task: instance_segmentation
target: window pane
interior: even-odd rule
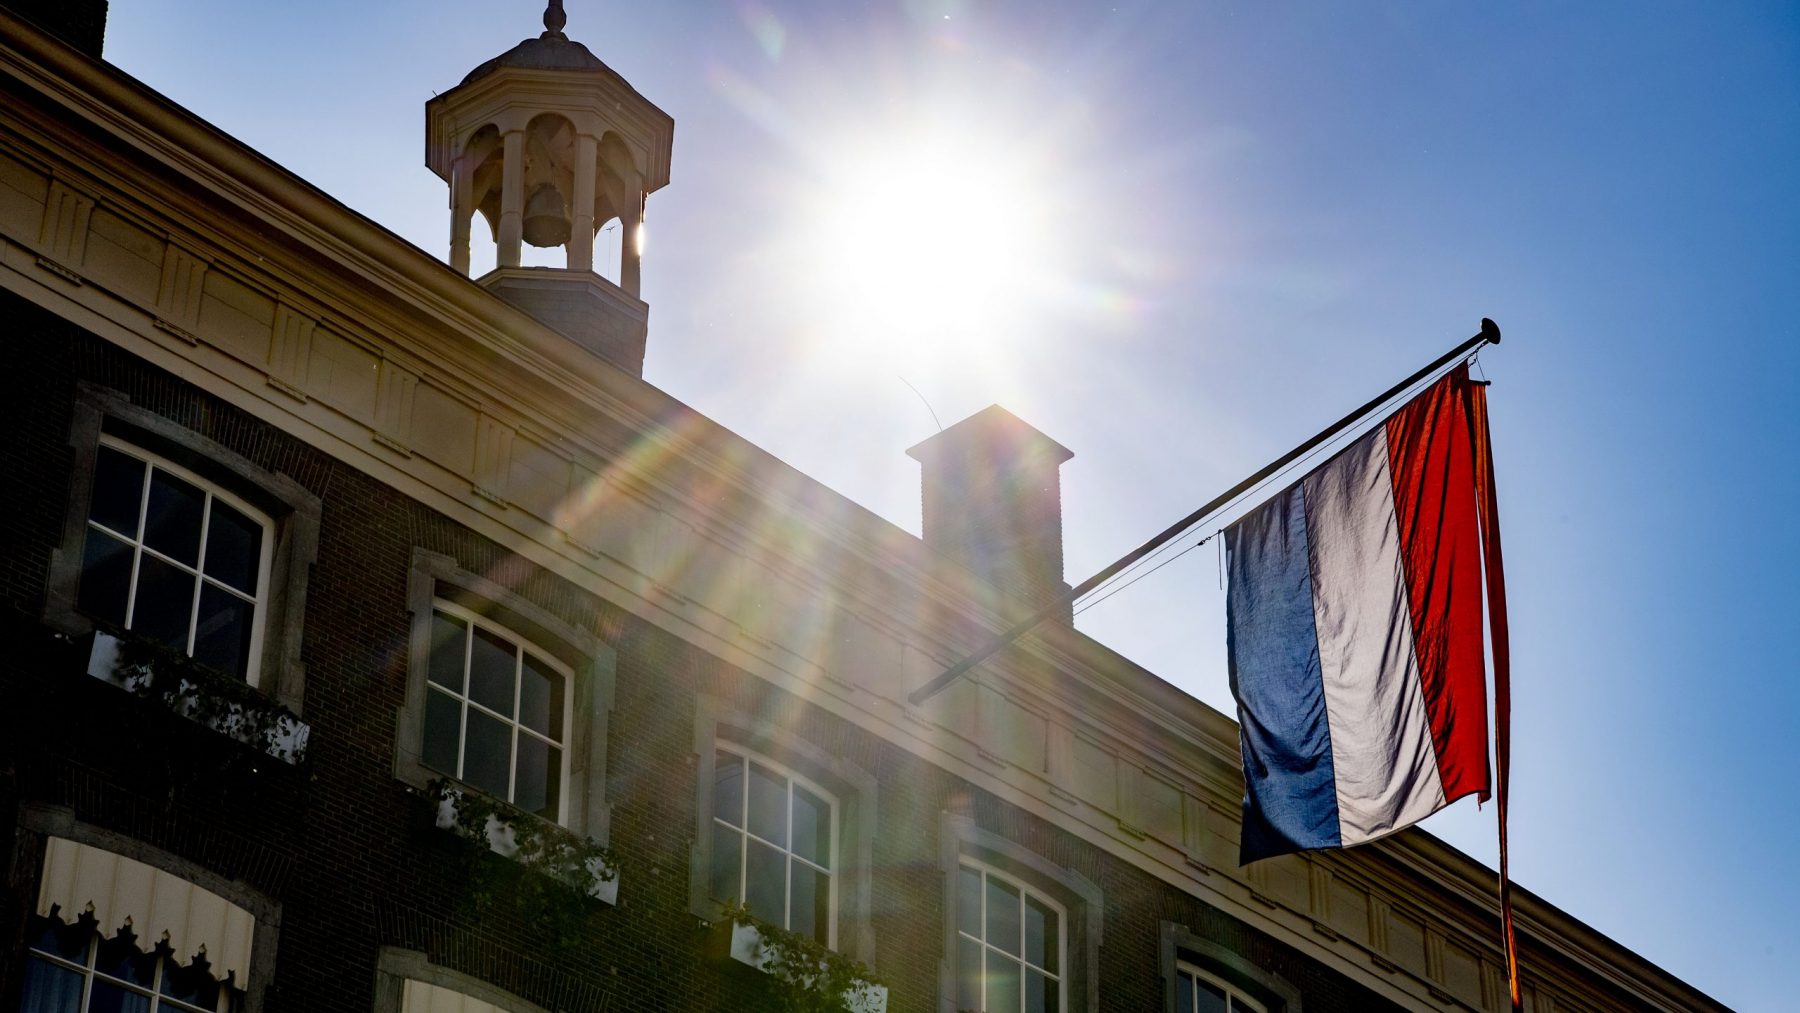
[[[162,994],[183,1002],[190,1003],[208,1009],[217,1008],[219,989],[218,983],[208,975],[200,972],[196,966],[179,967],[171,961],[165,961],[165,972],[161,989]]]
[[[454,777],[457,771],[462,706],[459,701],[443,693],[427,689],[422,753],[421,760],[425,765]]]
[[[786,890],[785,873],[786,861],[781,853],[756,840],[749,840],[747,847],[746,905],[755,916],[777,926],[786,927],[784,904]]]
[[[1020,895],[1017,889],[991,875],[986,882],[986,928],[985,941],[1011,954],[1020,955],[1021,932],[1020,917]]]
[[[510,726],[471,708],[467,715],[466,740],[464,752],[462,780],[475,787],[504,799],[508,797],[508,779],[510,764],[511,734]]]
[[[197,564],[205,496],[201,489],[166,472],[155,470],[151,476],[144,537],[145,544],[170,557],[192,566]]]
[[[22,1012],[32,1013],[76,1013],[79,1009],[84,982],[83,975],[38,959],[31,959],[26,963],[22,993]]]
[[[90,527],[86,533],[82,575],[78,595],[78,605],[83,612],[121,627],[125,626],[133,552],[131,547]]]
[[[1194,987],[1194,978],[1186,972],[1179,972],[1177,980],[1177,998],[1176,1007],[1177,1013],[1193,1013],[1195,1008]]]
[[[1027,1013],[1055,1013],[1059,1008],[1060,993],[1057,982],[1034,970],[1027,970],[1024,1008]]]
[[[193,613],[196,578],[191,574],[147,554],[140,557],[137,588],[130,626],[132,630],[167,644],[187,654],[189,625]]]
[[[958,930],[978,939],[982,937],[981,926],[981,875],[979,871],[967,866],[959,866],[956,901]]]
[[[149,997],[100,980],[94,980],[87,1009],[88,1013],[146,1013],[149,1009]]]
[[[786,779],[757,763],[751,761],[748,800],[748,826],[751,832],[781,847],[787,847],[787,784]]]
[[[1227,1013],[1228,1008],[1226,994],[1220,987],[1204,979],[1196,979],[1196,1013]]]
[[[1025,899],[1025,948],[1024,955],[1028,961],[1054,974],[1060,972],[1057,964],[1060,932],[1057,913],[1040,899],[1027,895]]]
[[[832,866],[830,805],[826,801],[796,784],[793,790],[792,851],[820,865],[828,867]]]
[[[247,675],[249,658],[254,606],[249,602],[213,585],[202,584],[200,598],[200,610],[196,622],[193,652],[195,659],[227,673],[243,678]]]
[[[982,947],[968,938],[958,936],[956,972],[957,988],[956,1008],[960,1011],[967,1010],[981,1010]]]
[[[48,918],[34,917],[29,923],[29,931],[36,934],[30,939],[29,945],[34,948],[58,956],[75,963],[85,963],[92,933],[79,923],[65,925]]]
[[[528,653],[524,656],[520,698],[520,720],[522,724],[558,741],[562,738],[563,722],[564,677],[539,659]]]
[[[431,640],[428,673],[430,681],[460,693],[464,691],[466,624],[441,612],[434,612],[430,636]]]
[[[111,447],[101,446],[98,451],[90,513],[91,519],[129,537],[136,538],[142,497],[145,463]]]
[[[813,869],[801,863],[796,862],[791,865],[790,874],[791,879],[790,930],[812,938],[821,943],[828,943],[830,920],[830,882],[828,874]]]
[[[734,901],[740,898],[740,851],[743,839],[740,833],[714,822],[713,829],[711,881],[712,897],[722,901]]]
[[[744,759],[724,751],[718,751],[715,756],[715,767],[713,795],[714,816],[736,826],[743,827],[743,801]]]
[[[518,738],[518,759],[513,801],[519,808],[553,820],[557,818],[560,790],[560,751],[537,738],[521,733]]]
[[[991,949],[987,953],[986,1010],[996,1013],[1016,1013],[1021,1010],[1022,996],[1021,965],[1009,958]]]
[[[507,717],[514,715],[514,685],[517,661],[516,647],[513,643],[482,627],[476,625],[474,629],[470,665],[470,679],[469,694],[473,700]]]
[[[263,530],[261,525],[215,497],[211,510],[203,572],[251,595],[256,593]]]
[[[148,988],[154,983],[154,972],[157,957],[144,955],[138,948],[134,937],[122,933],[112,939],[100,941],[95,966],[99,972]]]

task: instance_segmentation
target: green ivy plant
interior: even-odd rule
[[[870,992],[882,985],[870,969],[861,962],[827,947],[811,937],[777,927],[756,917],[742,904],[730,902],[722,906],[722,919],[728,923],[753,927],[761,937],[760,968],[774,979],[780,992],[784,1013],[852,1013],[859,1008],[851,1005],[856,996]]]
[[[427,798],[434,807],[436,823],[468,844],[460,877],[466,888],[466,896],[478,918],[503,894],[516,894],[521,905],[550,930],[557,945],[568,948],[576,945],[601,885],[618,879],[619,861],[611,849],[529,813],[442,777],[427,783]],[[491,850],[521,867],[523,875],[515,874],[488,855]]]
[[[215,670],[159,642],[145,637],[118,636],[113,680],[138,697],[157,701],[166,709],[256,748],[285,763],[298,764],[305,759],[309,728],[290,710],[255,690],[242,681]]]

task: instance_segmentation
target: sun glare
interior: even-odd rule
[[[810,247],[817,269],[814,288],[824,313],[823,329],[840,352],[859,358],[875,357],[901,368],[932,368],[951,355],[993,353],[1017,341],[1050,266],[1046,200],[1034,185],[1032,171],[981,141],[936,137],[871,148],[841,162],[828,177]]]

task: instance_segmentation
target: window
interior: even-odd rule
[[[377,959],[374,1013],[544,1013],[544,1009],[476,977],[430,961],[425,953],[393,947],[382,947]],[[535,985],[545,992],[566,995],[572,985],[564,971],[541,968],[532,977]],[[516,959],[516,955],[505,953],[502,959]]]
[[[876,940],[870,916],[878,786],[873,775],[845,757],[855,754],[841,727],[800,716],[776,722],[738,707],[728,699],[702,694],[695,699],[692,761],[695,768],[693,830],[689,870],[689,912],[705,922],[719,921],[723,903],[739,902],[764,921],[801,934],[859,960],[872,961]]]
[[[711,877],[712,897],[721,901],[740,901],[759,919],[814,939],[827,946],[834,946],[835,878],[835,807],[832,798],[822,790],[765,759],[745,751],[718,748],[713,763]]]
[[[179,466],[104,434],[97,449],[77,603],[91,617],[155,640],[212,667],[259,686],[260,652],[272,540],[270,520],[258,511]]]
[[[1222,980],[1184,961],[1177,964],[1176,983],[1176,1013],[1267,1013],[1264,1006]]]
[[[610,812],[606,799],[607,717],[612,707],[615,652],[602,640],[508,588],[459,567],[454,558],[415,547],[407,596],[412,619],[405,701],[397,717],[393,774],[418,789],[446,776],[603,844],[608,840]],[[593,615],[592,601],[571,593],[561,602],[565,613]]]
[[[280,906],[250,886],[135,839],[78,821],[67,808],[26,802],[19,810],[20,854],[42,854],[34,877],[17,884],[27,902],[18,913],[23,946],[7,959],[22,962],[7,969],[13,982],[8,997],[22,1013],[236,1013],[261,1009],[279,941]]]
[[[441,600],[433,603],[421,763],[528,812],[560,822],[568,775],[564,759],[570,736],[569,669],[528,645],[523,639],[459,606]]]
[[[1052,1013],[1062,1008],[1064,951],[1063,909],[1054,902],[988,867],[964,860],[957,872],[957,1009],[995,1013]]]
[[[92,915],[86,915],[69,925],[54,917],[34,915],[27,922],[28,949],[21,993],[21,1013],[176,1013],[226,1013],[240,1009],[242,993],[212,977],[204,957],[198,957],[185,967],[178,963],[166,944],[152,944],[147,952],[128,925],[111,938],[104,937]]]
[[[1184,925],[1163,920],[1160,927],[1159,962],[1165,988],[1163,1008],[1168,1013],[1302,1013],[1301,993],[1286,979],[1253,963],[1247,956],[1215,940],[1197,934]]]
[[[1103,924],[1104,898],[1098,887],[1083,875],[1007,838],[976,826],[971,817],[945,812],[940,821],[940,866],[943,875],[945,920],[939,1010],[987,1013],[1091,1013],[1099,1008],[1097,969]]]
[[[151,639],[243,681],[297,714],[303,714],[304,671],[300,651],[308,571],[317,553],[320,499],[288,475],[270,471],[204,435],[131,403],[124,394],[82,383],[73,404],[70,445],[74,448],[62,539],[50,558],[44,622],[72,638],[100,632]],[[196,406],[191,416],[272,458],[304,462],[309,454],[223,406]]]

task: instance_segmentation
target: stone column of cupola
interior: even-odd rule
[[[465,152],[455,159],[451,188],[452,215],[450,260],[451,266],[465,276],[469,274],[471,265],[470,238],[473,214],[474,158]]]
[[[631,205],[621,212],[621,229],[620,287],[635,298],[641,295],[641,235],[644,219],[644,195],[640,190],[632,194]]]
[[[570,270],[592,271],[594,254],[596,187],[595,176],[598,160],[598,140],[589,134],[578,134],[575,140],[574,149],[571,213],[572,221],[570,239],[567,251],[567,265]]]
[[[506,130],[503,141],[501,213],[498,234],[497,264],[501,267],[518,267],[521,262],[523,231],[524,187],[524,153],[525,131],[519,128]]]

